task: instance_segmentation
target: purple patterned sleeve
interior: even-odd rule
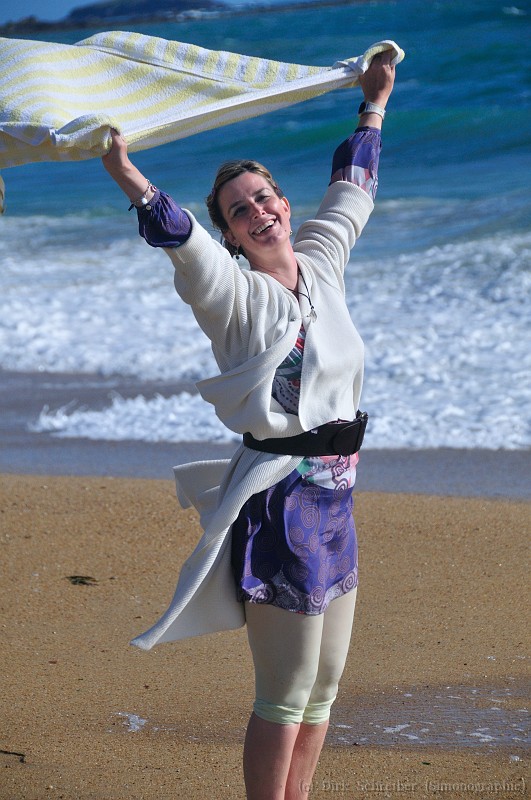
[[[381,133],[379,129],[370,127],[360,127],[336,149],[333,159],[331,183],[339,180],[351,182],[359,186],[367,192],[374,201],[378,185],[378,166],[381,147]]]
[[[189,217],[174,201],[169,195],[157,189],[153,197],[147,205],[142,207],[137,207],[137,211],[139,226],[139,233],[151,247],[177,247],[181,245],[189,238],[191,231],[191,223]]]

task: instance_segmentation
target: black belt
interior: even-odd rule
[[[358,411],[354,421],[341,423],[326,423],[313,430],[295,436],[279,438],[271,438],[263,440],[257,440],[249,433],[243,434],[243,443],[246,447],[263,452],[299,456],[339,455],[344,456],[351,455],[357,452],[361,447],[368,419],[368,413]]]

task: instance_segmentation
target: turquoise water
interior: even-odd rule
[[[406,50],[385,120],[377,208],[354,252],[347,274],[350,311],[368,347],[364,403],[372,412],[372,446],[449,446],[526,448],[530,446],[531,360],[529,297],[531,286],[531,84],[526,52],[531,16],[524,6],[505,6],[501,0],[463,2],[403,0],[260,13],[160,25],[126,26],[146,34],[275,59],[322,65],[359,54],[375,41],[390,37]],[[82,163],[29,165],[4,171],[9,212],[0,220],[0,368],[39,373],[115,374],[165,380],[197,380],[214,371],[209,345],[198,336],[192,316],[173,296],[167,264],[135,237],[135,225],[124,198],[96,160]],[[135,161],[147,176],[206,221],[203,203],[219,161],[235,157],[255,157],[270,168],[292,203],[295,226],[315,209],[328,180],[333,149],[356,127],[360,90],[341,90],[268,115],[136,154]],[[114,407],[113,414],[128,422],[118,435],[110,414],[91,418],[91,437],[145,438],[146,420],[158,420],[155,434],[169,441],[192,436],[181,420],[203,419],[201,407],[181,396],[173,399],[178,406]],[[71,413],[39,423],[64,435],[85,435],[89,419],[81,410],[74,423]],[[51,33],[46,39],[71,43],[95,34],[95,30]],[[396,436],[396,413],[410,418],[402,439]]]

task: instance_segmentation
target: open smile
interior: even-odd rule
[[[263,233],[267,230],[269,229],[275,224],[276,220],[272,219],[265,222],[256,228],[252,233],[253,236],[257,236]]]

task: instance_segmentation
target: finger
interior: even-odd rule
[[[390,49],[388,49],[377,55],[381,56],[380,57],[380,63],[383,65],[390,65],[392,58],[393,51]]]
[[[117,153],[121,145],[122,138],[118,131],[111,127],[109,131],[110,139],[110,143],[108,139],[106,144],[107,152],[101,157],[106,158]]]

